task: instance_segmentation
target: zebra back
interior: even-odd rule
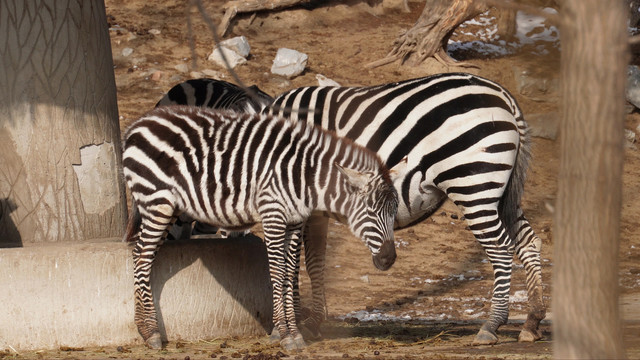
[[[248,88],[248,92],[240,86],[224,81],[206,78],[192,79],[178,84],[171,88],[156,105],[156,107],[160,106],[177,105],[184,105],[233,110],[238,112],[257,113],[261,111],[264,107],[273,101],[272,97],[259,89],[255,84]]]

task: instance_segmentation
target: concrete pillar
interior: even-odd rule
[[[76,244],[64,243],[18,248],[0,249],[0,347],[27,350],[48,348],[122,345],[142,342],[134,323],[133,277],[131,247],[123,242],[101,242]],[[165,340],[195,340],[225,336],[266,334],[271,327],[272,299],[268,271],[266,250],[260,238],[249,236],[244,238],[204,240],[164,244],[160,249],[152,272],[152,283],[161,331]]]

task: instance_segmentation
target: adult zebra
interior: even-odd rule
[[[158,350],[162,346],[150,282],[151,269],[156,252],[170,224],[183,212],[194,219],[227,229],[243,229],[262,221],[269,260],[269,269],[273,292],[274,324],[278,330],[283,348],[292,349],[304,347],[304,341],[296,325],[297,280],[302,232],[306,220],[315,210],[335,214],[349,225],[351,231],[363,240],[372,252],[375,266],[384,271],[394,263],[396,256],[393,238],[393,226],[398,203],[398,197],[388,170],[375,153],[311,124],[275,118],[269,115],[214,111],[210,109],[184,106],[156,108],[132,124],[125,133],[123,149],[123,173],[132,197],[132,207],[125,237],[126,241],[135,241],[134,255],[135,322],[147,345]]]
[[[280,95],[263,112],[317,124],[376,152],[389,168],[408,156],[407,172],[394,183],[400,197],[396,228],[402,228],[418,223],[431,215],[447,197],[460,208],[473,234],[483,247],[493,267],[494,281],[490,315],[476,336],[473,344],[492,344],[498,341],[496,330],[508,320],[508,303],[514,250],[526,270],[529,307],[528,317],[519,336],[519,341],[534,341],[542,338],[538,328],[546,312],[542,296],[542,281],[540,261],[541,242],[525,217],[520,205],[530,153],[527,125],[515,100],[506,89],[492,81],[467,73],[448,73],[371,87],[306,87],[292,90]],[[306,265],[311,279],[313,299],[312,314],[305,325],[316,332],[325,315],[324,280],[324,265],[327,219],[309,219],[308,224],[317,228],[307,232],[304,240]]]
[[[495,270],[491,314],[476,337],[474,344],[491,344],[497,342],[496,328],[507,321],[512,259],[514,251],[525,266],[530,311],[519,337],[520,341],[534,341],[541,338],[538,327],[546,312],[542,297],[542,281],[540,261],[541,241],[535,234],[519,206],[530,154],[527,126],[514,98],[501,85],[471,74],[450,73],[370,87],[309,87],[292,90],[281,95],[264,111],[318,124],[377,152],[388,167],[392,167],[407,155],[409,160],[408,172],[394,183],[401,198],[396,225],[399,229],[418,223],[430,216],[448,196],[461,208],[474,235],[484,248]],[[306,231],[304,242],[306,267],[311,279],[313,298],[311,316],[304,324],[315,334],[325,316],[324,277],[324,264],[328,219],[314,216],[307,223],[313,231]],[[210,98],[204,102],[216,102]],[[206,98],[206,92],[199,97]]]

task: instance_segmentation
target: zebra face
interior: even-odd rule
[[[398,197],[396,191],[388,177],[378,174],[357,171],[340,167],[341,172],[345,175],[353,190],[353,208],[347,219],[352,232],[363,240],[372,253],[374,266],[381,270],[387,270],[392,266],[396,258],[393,229],[398,206]]]
[[[390,184],[383,182],[379,179],[380,183],[375,185],[370,197],[366,197],[366,220],[369,225],[365,230],[362,237],[372,253],[373,261],[374,265],[381,270],[387,270],[394,264],[396,257],[393,228],[398,207],[398,197],[395,188]]]

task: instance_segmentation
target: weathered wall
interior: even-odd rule
[[[134,324],[133,278],[131,248],[122,242],[103,242],[99,243],[39,245],[22,248],[1,249],[0,257],[0,348],[31,349],[56,348],[60,346],[104,346],[140,343],[141,339]],[[161,331],[169,341],[206,339],[221,336],[266,334],[271,325],[271,292],[268,275],[266,250],[261,240],[254,236],[240,239],[226,240],[219,239],[166,244],[160,249],[153,271],[152,281]]]

